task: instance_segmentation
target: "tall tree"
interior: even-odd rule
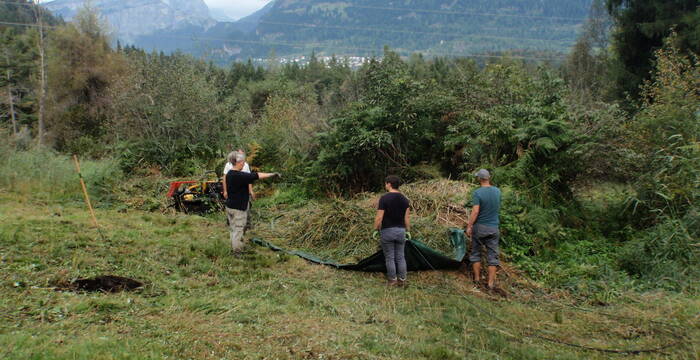
[[[59,150],[82,153],[100,150],[95,146],[105,132],[107,123],[106,110],[110,103],[109,88],[127,69],[123,55],[112,50],[102,24],[96,11],[88,5],[77,13],[73,23],[57,27],[52,31],[48,48],[49,60],[47,65],[49,98],[47,104],[51,111],[47,115],[50,119],[50,127],[52,139]]]
[[[607,0],[608,10],[615,20],[617,28],[613,38],[617,60],[614,71],[617,88],[617,95],[622,98],[629,94],[634,98],[639,98],[641,84],[650,77],[653,66],[653,53],[663,45],[663,40],[669,35],[672,28],[677,32],[680,51],[700,52],[700,37],[698,33],[700,26],[700,8],[697,0]]]
[[[584,25],[582,33],[570,53],[565,66],[565,75],[574,96],[583,102],[599,97],[604,86],[608,83],[606,74],[609,57],[609,37],[612,21],[605,7],[605,0],[594,0],[588,20]]]
[[[43,145],[46,131],[45,116],[46,84],[47,84],[46,73],[45,39],[44,26],[44,12],[40,5],[40,0],[35,0],[33,9],[38,29],[37,47],[39,56],[39,91],[38,98],[39,102],[38,125],[38,132],[37,137],[39,145]]]

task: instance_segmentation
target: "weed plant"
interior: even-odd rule
[[[16,151],[9,142],[0,146],[0,186],[6,191],[21,195],[28,198],[39,199],[48,202],[57,202],[79,200],[83,197],[78,175],[72,159],[66,155],[59,154],[52,150],[38,147],[23,151]],[[109,200],[113,195],[114,186],[122,180],[122,174],[115,161],[107,159],[96,161],[83,159],[80,163],[82,176],[95,200]]]

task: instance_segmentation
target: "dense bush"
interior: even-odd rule
[[[654,81],[647,83],[643,90],[644,103],[635,120],[634,127],[638,135],[634,142],[647,159],[643,174],[636,179],[637,196],[630,204],[632,211],[640,215],[638,219],[651,223],[670,217],[678,219],[700,208],[700,91],[700,63],[696,56],[690,59],[679,52],[674,43],[675,37],[671,36],[666,42],[665,47],[656,52],[657,65]]]

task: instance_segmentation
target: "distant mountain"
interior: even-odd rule
[[[273,9],[275,3],[274,0],[261,9],[250,15],[242,18],[235,22],[235,28],[245,33],[249,33],[255,31],[257,28],[261,19],[265,16]]]
[[[138,37],[155,33],[164,30],[174,30],[193,27],[204,30],[216,25],[216,21],[210,16],[209,9],[203,0],[92,0],[91,3],[107,21],[119,39],[126,43],[134,43]],[[66,20],[70,21],[85,4],[85,0],[57,0],[44,5],[56,15],[62,16]]]
[[[360,56],[380,55],[385,44],[404,56],[419,51],[427,56],[463,56],[501,52],[538,53],[567,52],[575,42],[579,30],[587,17],[592,0],[391,0],[379,2],[375,0],[274,0],[258,12],[234,22],[224,21],[223,11],[209,10],[203,0],[92,0],[93,5],[104,15],[123,43],[131,43],[149,50],[173,51],[178,49],[199,56],[205,56],[220,63],[252,57],[266,57],[273,49],[279,57],[294,57],[315,52],[319,55]],[[49,9],[69,20],[83,4],[83,0],[57,0],[47,5]]]
[[[460,55],[511,50],[550,51],[566,51],[575,41],[578,30],[587,17],[592,0],[404,0],[397,1],[355,0],[334,1],[326,0],[274,0],[263,13],[255,17],[257,24],[255,32],[262,43],[290,44],[277,46],[277,55],[287,52],[296,53],[308,53],[313,49],[318,53],[355,54],[381,53],[382,46],[387,45],[405,54],[416,51],[439,55]]]

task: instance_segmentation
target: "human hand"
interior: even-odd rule
[[[225,200],[226,198],[227,200],[228,196],[227,192],[223,192],[223,196]]]
[[[253,192],[251,192],[250,195],[250,199],[252,200],[256,200],[256,194]]]
[[[467,231],[467,235],[470,239],[472,236],[473,230],[472,226],[468,226]]]

